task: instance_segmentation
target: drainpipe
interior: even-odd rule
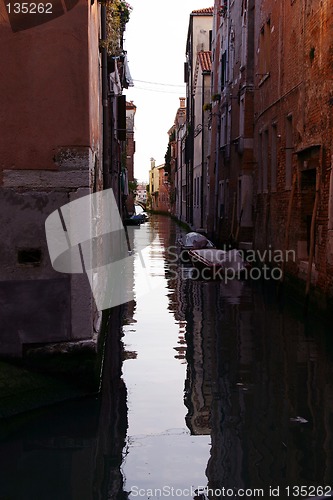
[[[107,49],[103,45],[102,50],[102,98],[103,120],[103,188],[107,190],[110,186],[110,173],[109,164],[110,160],[109,155],[110,144],[109,139],[109,112],[108,89],[107,60]],[[102,42],[106,42],[107,36],[106,7],[105,5],[101,4],[101,28]]]
[[[204,226],[203,220],[204,218],[204,205],[203,207],[204,199],[204,185],[206,185],[207,177],[208,176],[204,176],[205,154],[206,149],[205,148],[205,126],[206,126],[204,113],[203,106],[201,106],[201,112],[202,134],[201,160],[201,175],[200,198],[200,227],[203,228]],[[202,77],[202,83],[203,81],[202,90],[202,103],[206,102],[205,101],[205,89],[206,91],[205,84],[206,82],[204,74]],[[206,213],[206,206],[205,211]]]
[[[220,133],[221,125],[222,124],[218,123],[216,128],[215,153],[215,178],[214,195],[215,201],[214,205],[215,205],[214,223],[214,227],[213,229],[215,238],[217,238],[218,224],[218,189],[219,167],[219,160],[220,138]]]
[[[220,167],[219,162],[220,140],[221,124],[220,117],[218,117],[218,123],[216,129],[217,139],[216,137],[215,158],[215,194],[214,192],[215,200],[215,207],[214,228],[214,232],[216,238],[219,227],[218,221],[219,219],[219,207],[218,203],[219,199],[219,171]],[[227,0],[226,25],[227,40],[226,51],[225,89],[226,93],[226,126],[228,131],[228,121],[229,115],[228,111],[229,99],[228,95],[229,67],[229,50],[230,46],[229,41],[230,7],[230,0]]]

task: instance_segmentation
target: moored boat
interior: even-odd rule
[[[195,232],[190,232],[178,239],[177,242],[180,249],[180,259],[184,262],[189,262],[188,253],[190,250],[194,250],[208,248],[215,248],[215,245],[207,238],[203,235],[199,233]]]
[[[244,260],[242,252],[236,249],[229,250],[229,251],[213,248],[206,248],[202,249],[194,249],[189,251],[189,256],[193,265],[203,270],[208,270],[206,272],[215,274],[215,277],[224,277],[226,276],[230,279],[244,277],[249,266],[247,262]]]

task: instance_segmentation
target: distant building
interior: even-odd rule
[[[178,110],[177,110],[173,126],[168,130],[170,153],[170,173],[169,177],[170,187],[170,209],[171,213],[181,219],[181,213],[180,209],[181,203],[181,198],[182,184],[181,182],[182,172],[185,160],[185,156],[182,157],[182,148],[181,144],[183,139],[183,146],[185,149],[185,134],[186,126],[185,128],[186,116],[186,98],[180,96],[179,101],[180,101]]]
[[[158,171],[159,187],[157,201],[157,210],[170,213],[170,190],[169,173],[165,169],[165,165],[163,164],[157,167]]]
[[[168,174],[165,171],[165,165],[163,164],[156,166],[155,159],[151,158],[151,167],[149,173],[149,202],[148,204],[150,209],[153,210],[166,212],[170,212],[170,199]]]
[[[153,158],[150,159],[149,182],[149,190],[148,205],[151,210],[153,210],[157,209],[158,201],[159,179],[159,172],[157,167],[156,166],[156,160]]]
[[[148,203],[147,202],[147,184],[143,183],[139,183],[136,189],[136,195],[135,200],[144,204]]]
[[[209,89],[209,85],[204,92],[205,98],[197,86],[197,95],[195,95],[196,82],[202,75],[203,70],[202,63],[205,64],[203,59],[198,63],[198,53],[210,51],[211,47],[213,20],[213,7],[191,11],[186,46],[186,59],[184,71],[186,86],[186,139],[185,154],[186,174],[185,193],[182,193],[185,197],[186,212],[185,219],[187,223],[201,227],[203,223],[202,205],[203,201],[203,188],[205,181],[203,181],[203,171],[206,160],[199,151],[199,142],[201,137],[195,141],[195,135],[203,133],[203,122],[202,107],[199,112],[199,101],[204,102],[207,98],[207,93]],[[200,76],[197,63],[200,65],[201,69]]]

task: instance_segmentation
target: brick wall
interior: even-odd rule
[[[328,265],[327,258],[328,205],[329,193],[329,175],[331,166],[333,67],[333,27],[332,23],[333,5],[329,0],[305,2],[300,0],[281,2],[266,0],[256,10],[255,45],[255,59],[254,147],[256,164],[255,181],[255,214],[256,218],[255,247],[262,249],[269,244],[278,249],[283,249],[286,242],[286,232],[289,237],[288,247],[296,251],[297,261],[286,266],[288,271],[300,276],[301,261],[308,261],[309,245],[309,232],[315,197],[316,171],[320,178],[319,204],[316,216],[314,261],[318,288],[329,293],[332,286],[332,266]],[[260,74],[260,52],[265,50],[263,37],[267,34],[267,26],[270,32],[270,62],[267,75]],[[276,157],[277,179],[276,190],[273,190],[271,173],[273,124],[276,128],[277,138]],[[288,161],[291,161],[290,178],[296,172],[296,185],[291,214],[290,226],[287,227],[288,206],[292,191],[287,179]],[[267,170],[267,185],[261,188],[264,165],[262,158],[263,152],[259,137],[268,132]]]

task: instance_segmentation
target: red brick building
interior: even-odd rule
[[[170,213],[170,188],[169,173],[165,169],[165,165],[163,164],[157,167],[158,171],[159,187],[158,189],[157,210],[163,212]]]
[[[286,270],[293,275],[306,279],[311,279],[318,289],[332,296],[333,277],[332,212],[332,148],[333,126],[332,116],[333,98],[333,27],[332,23],[333,5],[330,0],[322,0],[277,2],[270,0],[263,0],[256,9],[254,45],[255,61],[254,140],[256,161],[255,190],[255,225],[254,246],[259,249],[265,249],[270,246],[274,249],[295,251],[295,258],[286,264]]]

